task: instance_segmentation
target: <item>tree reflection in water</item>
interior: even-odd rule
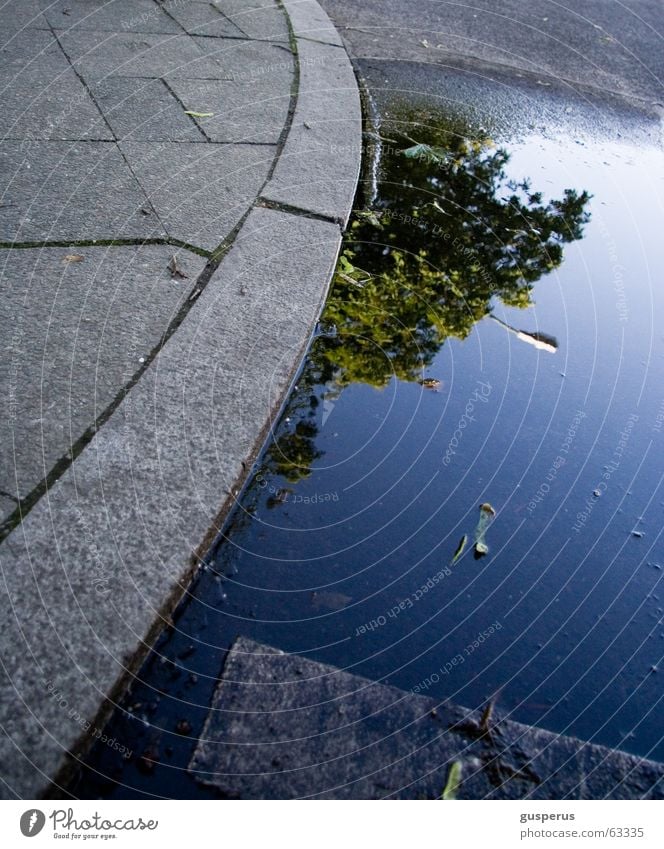
[[[566,188],[562,198],[545,201],[526,178],[518,183],[507,177],[508,152],[487,138],[469,138],[469,128],[436,122],[412,111],[386,129],[377,195],[370,208],[356,211],[343,245],[341,256],[321,322],[321,332],[314,342],[303,374],[289,404],[289,417],[299,420],[294,429],[280,433],[266,454],[267,471],[282,475],[290,482],[309,475],[312,462],[320,455],[315,446],[317,409],[322,384],[328,398],[355,381],[383,388],[394,377],[404,381],[418,381],[449,336],[464,340],[476,322],[490,314],[494,297],[511,307],[529,307],[533,283],[562,263],[564,244],[581,238],[588,215],[589,193]],[[555,339],[539,334],[553,351]]]

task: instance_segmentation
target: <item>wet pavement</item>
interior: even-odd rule
[[[71,789],[77,795],[210,795],[186,770],[227,651],[237,634],[410,691],[480,709],[494,695],[506,717],[655,759],[664,759],[660,715],[664,661],[664,571],[662,457],[664,345],[657,317],[662,308],[661,188],[664,180],[658,116],[649,109],[528,79],[478,79],[464,71],[369,61],[358,63],[373,99],[365,172],[331,296],[289,405],[212,555],[107,732],[133,750],[125,760],[100,744],[92,754],[90,771]],[[404,96],[404,73],[419,83]]]

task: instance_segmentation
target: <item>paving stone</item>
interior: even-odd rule
[[[145,190],[151,203],[170,236],[209,250],[216,248],[242,217],[255,198],[266,178],[273,161],[276,150],[272,146],[230,145],[174,143],[147,143],[123,141],[120,146],[137,178]]]
[[[122,33],[74,30],[65,32],[60,31],[59,36],[62,46],[78,73],[90,84],[112,75],[131,77],[165,78],[171,75],[189,78],[217,79],[224,78],[224,73],[214,58],[208,58],[191,37],[185,34],[179,35],[140,33]]]
[[[328,16],[316,0],[284,0],[284,6],[289,16],[294,35],[296,36],[339,46],[343,46],[343,42],[336,28]]]
[[[478,715],[451,703],[438,704],[435,700],[373,682],[330,666],[279,651],[240,636],[229,653],[205,725],[190,764],[190,772],[201,782],[218,788],[226,797],[248,799],[322,798],[327,799],[439,799],[453,762],[461,760],[463,780],[458,791],[458,799],[664,798],[664,765],[502,719],[494,728],[491,741],[477,732]]]
[[[0,314],[0,335],[3,350],[0,359],[0,396],[9,415],[4,417],[0,426],[0,490],[23,499],[48,473],[136,373],[194,287],[206,260],[198,255],[164,246],[60,248],[0,251],[0,297],[4,306]],[[187,278],[173,280],[167,266],[173,254]],[[68,255],[81,256],[82,261],[66,261]]]
[[[28,69],[38,68],[45,75],[56,75],[68,69],[69,63],[58,42],[50,30],[36,29],[29,28],[13,33],[11,38],[0,40],[0,71],[17,75]]]
[[[208,138],[215,142],[235,142],[278,143],[286,122],[291,98],[288,86],[282,86],[281,94],[276,90],[273,79],[259,78],[254,82],[171,80],[171,87],[188,110],[213,113],[211,117],[194,118]]]
[[[51,26],[57,29],[88,30],[103,30],[119,32],[180,33],[181,27],[152,0],[40,0],[46,18]]]
[[[196,126],[193,120],[183,112],[185,108],[177,99],[162,80],[149,80],[133,77],[108,77],[92,87],[94,96],[118,139],[128,138],[139,141],[205,141],[205,137]]]
[[[211,2],[183,2],[183,0],[167,0],[162,7],[170,13],[189,34],[202,35],[213,37],[222,36],[240,38],[246,38],[246,35]]]
[[[288,42],[289,38],[288,24],[285,15],[274,0],[214,0],[213,4],[225,15],[243,32],[252,39],[261,39]]]
[[[73,70],[68,67],[54,75],[39,67],[31,66],[18,75],[0,71],[0,89],[2,93],[3,107],[0,111],[0,138],[21,138],[25,140],[25,149],[29,147],[31,140],[77,140],[88,139],[113,140],[114,136],[89,94]]]
[[[299,39],[298,48],[300,59],[300,85],[297,104],[290,131],[273,176],[264,192],[266,198],[347,222],[352,206],[360,163],[361,111],[356,81],[347,55],[336,47]]]
[[[70,468],[0,547],[0,652],[2,656],[0,715],[0,759],[5,765],[0,794],[35,798],[64,762],[64,751],[74,749],[83,733],[82,721],[61,708],[50,694],[55,687],[82,718],[90,719],[146,636],[159,611],[166,609],[188,574],[190,558],[213,525],[229,489],[243,473],[241,465],[261,443],[265,425],[274,419],[320,310],[340,244],[340,230],[336,225],[265,209],[254,209],[230,252],[181,324],[134,388]]]
[[[21,30],[29,28],[49,29],[48,23],[42,14],[40,6],[37,0],[21,0],[21,3],[4,3],[0,8],[0,47],[12,39],[15,34]]]
[[[16,509],[17,503],[11,499],[3,495],[0,495],[0,525],[6,521]]]
[[[115,143],[105,142],[89,143],[85,142],[33,141],[27,146],[21,141],[4,141],[0,147],[0,241],[8,242],[135,238],[160,238],[165,236],[165,231]]]
[[[221,79],[246,82],[252,82],[260,79],[270,80],[275,89],[281,91],[284,85],[290,86],[294,71],[294,60],[291,50],[283,45],[257,41],[243,41],[235,39],[215,39],[199,37],[193,37],[198,47],[208,57],[215,60],[222,70]],[[173,74],[174,77],[192,78],[192,74]]]

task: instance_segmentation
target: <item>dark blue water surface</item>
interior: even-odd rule
[[[136,718],[118,711],[112,730],[134,740],[135,756],[122,771],[109,752],[93,752],[92,767],[122,783],[97,789],[89,776],[76,792],[181,794],[204,793],[183,772],[228,647],[238,633],[402,688],[476,707],[498,692],[498,707],[511,718],[663,760],[664,612],[663,480],[664,376],[661,199],[663,176],[660,152],[627,143],[530,136],[509,144],[508,177],[527,178],[544,205],[570,188],[591,193],[581,235],[564,244],[562,260],[532,283],[529,307],[507,306],[500,294],[466,289],[468,329],[431,338],[426,328],[439,313],[451,327],[452,296],[404,331],[416,337],[419,359],[405,356],[380,308],[380,277],[393,250],[412,251],[407,222],[392,232],[383,214],[401,197],[394,187],[404,154],[386,153],[373,209],[383,230],[363,216],[346,242],[348,265],[336,291],[366,299],[345,338],[333,298],[274,439],[179,616],[176,629],[163,637],[126,706]],[[463,264],[493,273],[500,264],[473,235],[465,254],[452,257],[462,272],[449,285],[464,288]],[[437,208],[430,206],[429,239],[442,239],[458,211],[444,190]],[[487,531],[488,555],[475,558],[472,537],[485,501],[497,512]],[[402,149],[428,135],[412,125],[382,130]],[[403,187],[404,215],[420,190],[432,198],[430,185]],[[159,767],[143,769],[137,759],[144,747],[159,754]],[[454,566],[449,564],[464,533],[469,544]],[[183,717],[191,724],[191,736],[173,735]],[[492,223],[487,238],[506,242]],[[433,389],[419,383],[423,378],[440,381]],[[365,288],[377,284],[376,300]],[[481,220],[482,207],[469,213]]]

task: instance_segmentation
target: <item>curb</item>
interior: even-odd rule
[[[93,439],[0,546],[0,564],[6,584],[0,607],[4,628],[2,729],[0,758],[7,766],[0,798],[56,796],[79,759],[103,732],[104,723],[183,594],[208,547],[219,531],[285,400],[326,297],[359,177],[362,126],[359,93],[349,58],[332,23],[315,0],[286,0],[283,4],[299,59],[299,88],[288,134],[268,183],[243,222],[222,261],[180,325]]]

